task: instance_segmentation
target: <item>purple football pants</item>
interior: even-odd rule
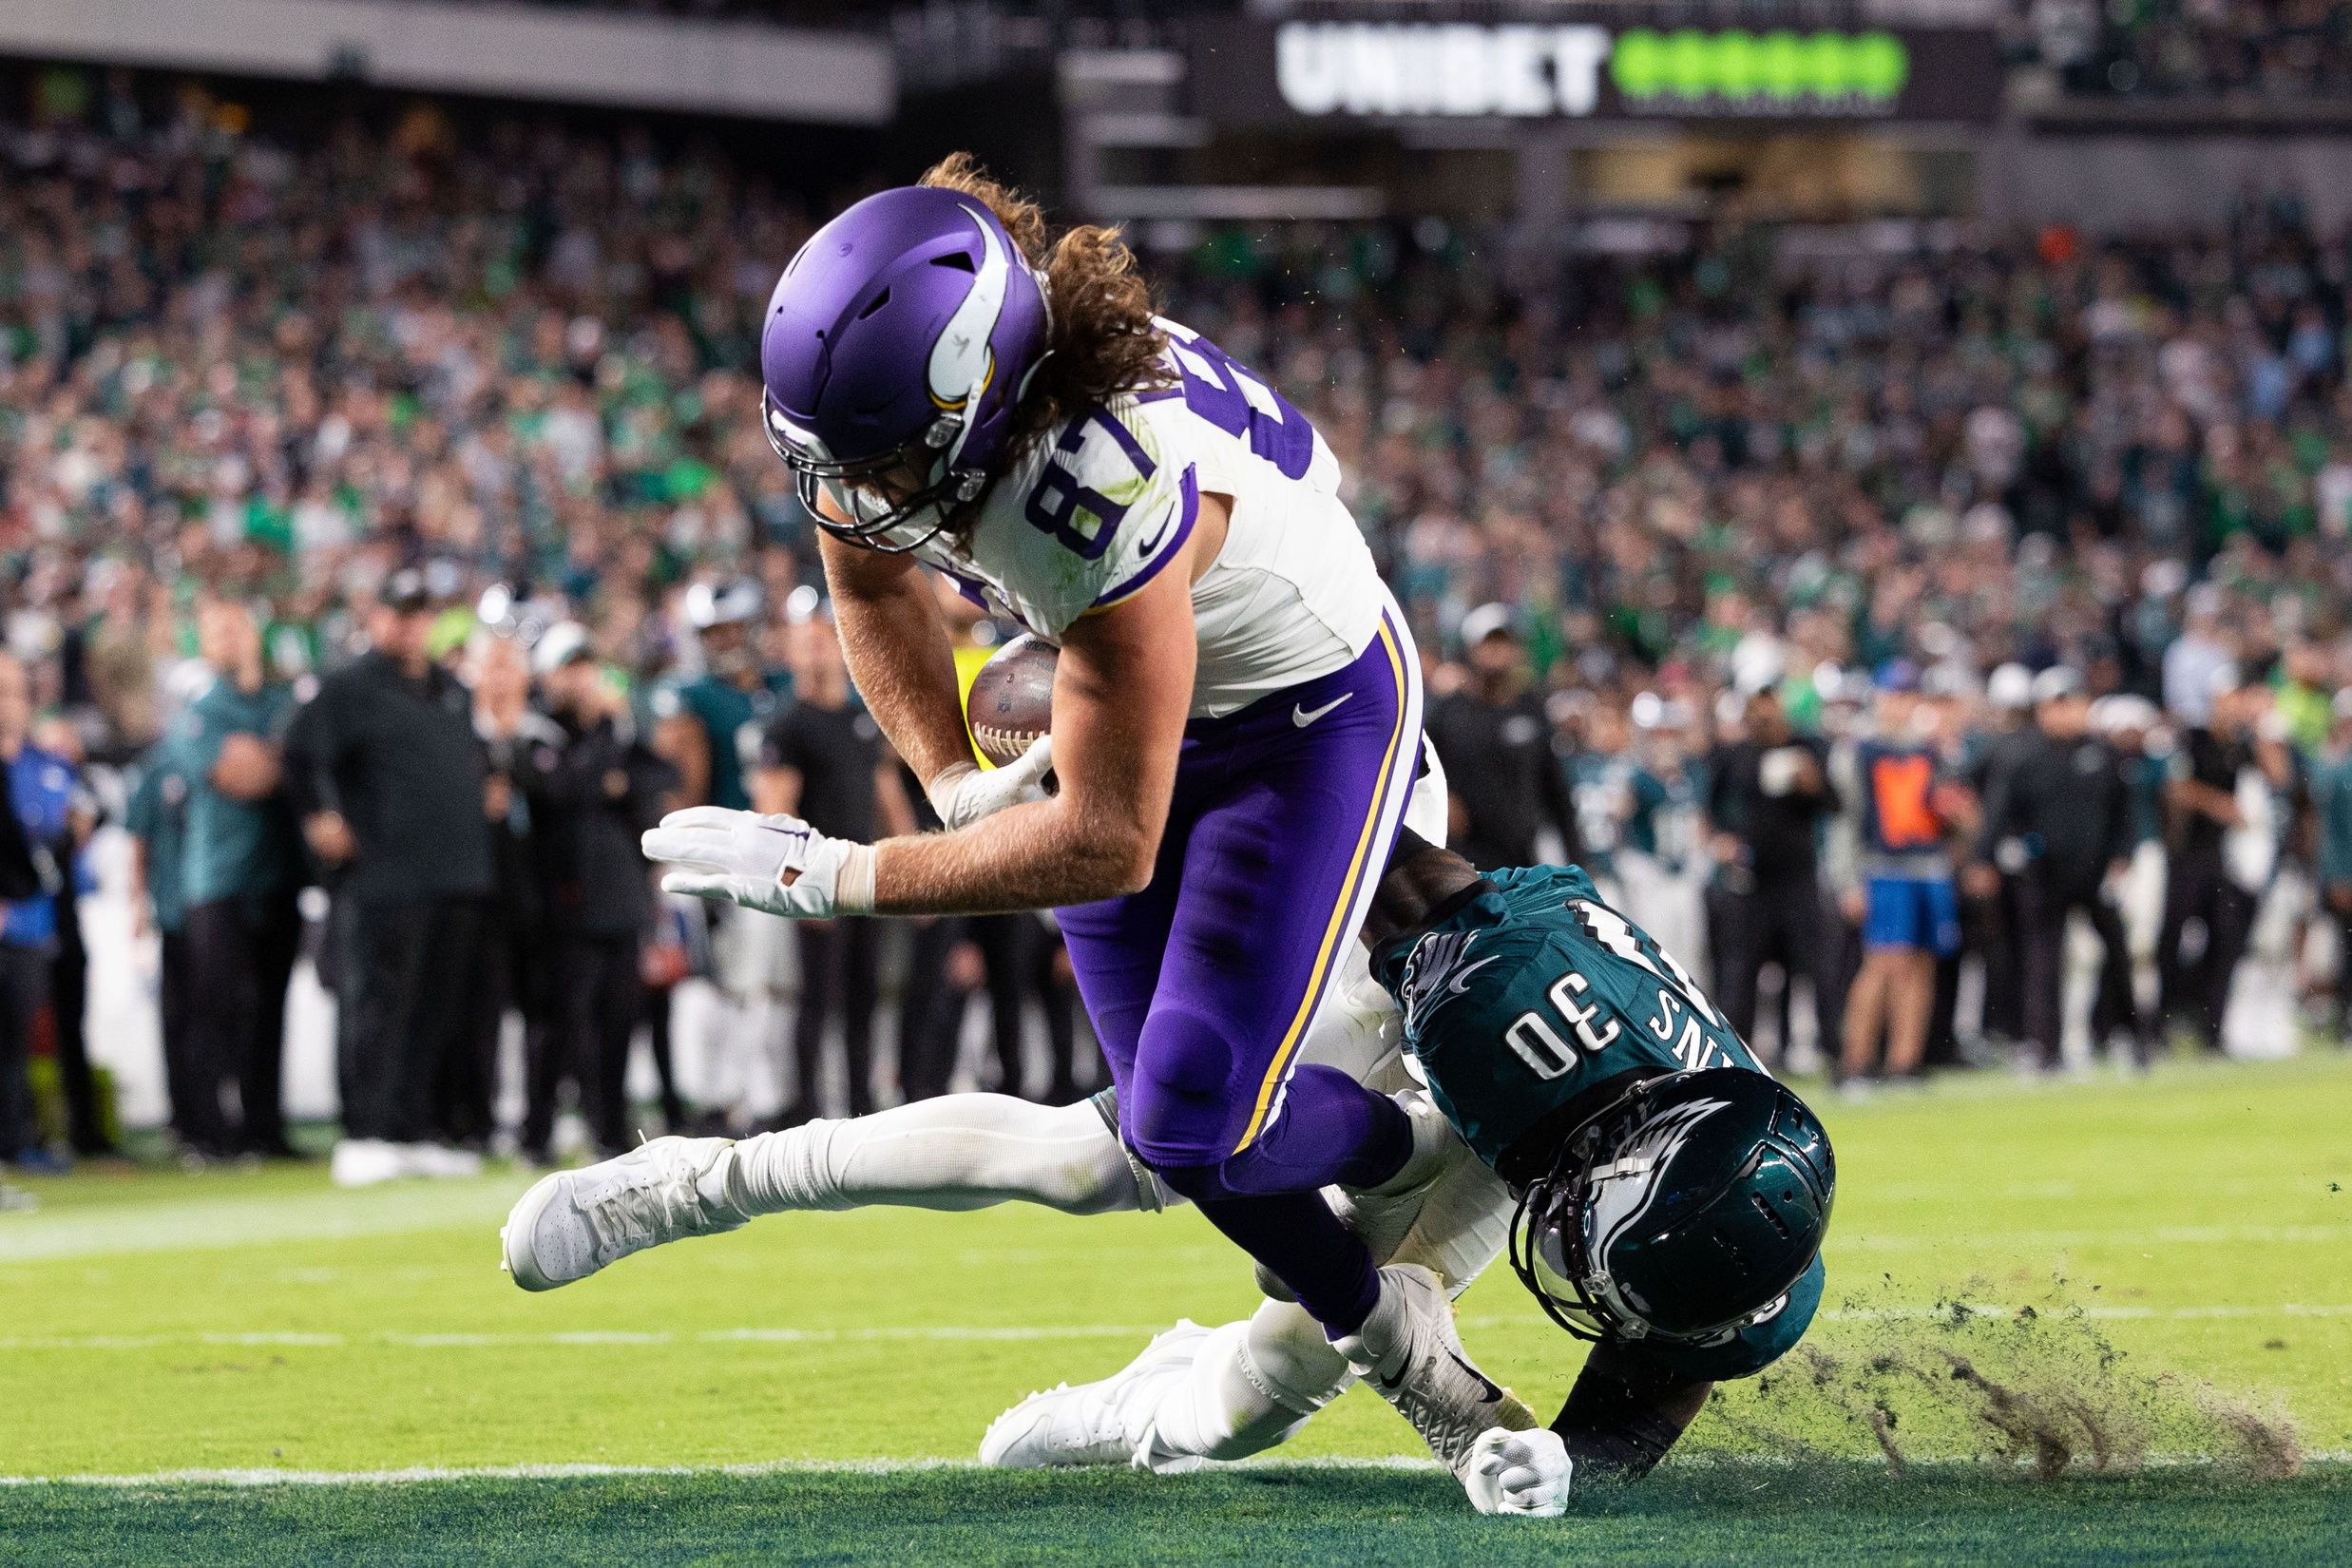
[[[1287,1284],[1328,1329],[1352,1330],[1377,1291],[1368,1259],[1318,1195],[1325,1184],[1374,1185],[1396,1173],[1410,1150],[1409,1125],[1393,1102],[1333,1069],[1295,1067],[1296,1051],[1360,927],[1399,828],[1420,756],[1422,707],[1417,653],[1391,607],[1371,645],[1348,666],[1222,717],[1188,724],[1154,881],[1138,894],[1059,912],[1076,977],[1119,1090],[1121,1136],[1138,1157]]]

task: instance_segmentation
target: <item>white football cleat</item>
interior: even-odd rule
[[[1496,1426],[1524,1431],[1539,1425],[1525,1405],[1481,1372],[1463,1351],[1444,1289],[1433,1272],[1416,1265],[1392,1265],[1380,1270],[1381,1296],[1359,1331],[1333,1342],[1368,1385],[1406,1419],[1441,1462],[1461,1480],[1481,1435]]]
[[[984,1435],[979,1461],[988,1467],[1041,1468],[1128,1465],[1140,1463],[1138,1452],[1148,1438],[1150,1419],[1160,1389],[1170,1379],[1186,1375],[1211,1329],[1182,1319],[1173,1329],[1154,1338],[1134,1362],[1106,1379],[1075,1386],[1064,1384],[1032,1394],[998,1417]]]
[[[364,1187],[393,1180],[411,1173],[402,1155],[403,1146],[377,1139],[346,1138],[335,1142],[330,1159],[330,1177],[335,1186],[349,1188]]]
[[[732,1138],[662,1137],[616,1157],[578,1171],[560,1171],[541,1178],[516,1203],[500,1233],[504,1265],[523,1289],[543,1291],[582,1279],[634,1252],[673,1240],[723,1233],[745,1226],[750,1218],[734,1185],[736,1168]]]
[[[393,1145],[405,1174],[442,1179],[466,1179],[480,1176],[484,1168],[480,1153],[461,1147],[425,1142]]]

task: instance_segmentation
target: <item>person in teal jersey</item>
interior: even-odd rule
[[[1649,770],[1635,754],[1626,713],[1604,703],[1591,715],[1586,743],[1567,762],[1580,841],[1578,862],[1597,882],[1620,885],[1633,869],[1619,864],[1620,851],[1631,851],[1645,859],[1635,863],[1650,870],[1658,850],[1657,814],[1669,798],[1668,787]]]
[[[1622,1073],[1735,1067],[1762,1074],[1763,1066],[1675,959],[1602,901],[1591,876],[1580,866],[1503,869],[1457,889],[1426,925],[1383,941],[1372,957],[1373,976],[1403,1008],[1405,1043],[1425,1075],[1434,1100],[1471,1148],[1507,1177],[1543,1155],[1539,1132],[1585,1091]],[[1432,858],[1447,854],[1425,844]]]
[[[2117,751],[2131,806],[2132,840],[2134,847],[2162,841],[2164,832],[2164,789],[2167,782],[2170,738],[2160,734],[2161,716],[2150,700],[2132,694],[2116,694],[2094,702],[2092,727]]]
[[[302,879],[299,831],[283,785],[282,738],[295,709],[291,690],[265,678],[259,624],[242,603],[214,599],[198,608],[200,655],[214,676],[177,726],[187,790],[183,896],[193,1005],[189,1021],[190,1060],[206,1083],[235,1082],[239,1114],[232,1126],[201,1089],[190,1136],[202,1152],[289,1156],[280,1102],[286,998],[302,934],[296,899]]]
[[[791,694],[790,674],[764,668],[756,646],[765,600],[758,583],[749,579],[736,579],[715,585],[698,584],[686,595],[685,615],[696,630],[703,656],[704,673],[692,680],[659,690],[653,698],[656,748],[681,773],[680,804],[749,810],[747,768],[755,765],[765,729]]]
[[[183,888],[188,775],[180,741],[168,734],[141,756],[125,804],[124,826],[132,842],[132,902],[135,937],[153,929],[159,941],[158,1011],[172,1133],[189,1154],[201,1154],[191,1131],[191,1108],[199,1092],[192,1074],[187,1037],[190,995]]]

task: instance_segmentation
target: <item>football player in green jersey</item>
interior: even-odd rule
[[[1663,1456],[1702,1407],[1714,1382],[1757,1373],[1797,1343],[1818,1307],[1835,1171],[1826,1134],[1800,1100],[1770,1079],[1680,965],[1609,906],[1575,867],[1480,872],[1406,831],[1364,928],[1377,991],[1366,985],[1321,1019],[1305,1053],[1398,1093],[1415,1119],[1417,1154],[1385,1190],[1329,1194],[1382,1262],[1425,1289],[1460,1292],[1507,1246],[1515,1271],[1556,1323],[1595,1347],[1548,1430],[1471,1366],[1457,1341],[1434,1347],[1492,1390],[1491,1425],[1480,1433],[1422,1431],[1482,1512],[1559,1513],[1572,1473],[1640,1476]],[[602,1166],[548,1176],[518,1204],[504,1233],[507,1263],[527,1289],[568,1284],[645,1245],[736,1228],[762,1213],[883,1204],[962,1210],[1023,1199],[1080,1214],[1166,1207],[1173,1199],[1109,1133],[1117,1119],[1095,1106],[1043,1108],[1001,1096],[957,1095],[743,1140],[660,1138]],[[1172,1471],[1258,1453],[1285,1440],[1360,1375],[1302,1310],[1272,1295],[1250,1319],[1214,1329],[1180,1323],[1110,1378],[1032,1396],[1000,1417],[982,1444],[985,1462],[1010,1466],[1129,1464]]]

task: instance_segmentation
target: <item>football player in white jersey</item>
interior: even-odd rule
[[[1334,1069],[1298,1063],[1298,1048],[1359,929],[1396,834],[1421,755],[1421,689],[1412,641],[1338,492],[1337,463],[1300,411],[1202,337],[1159,319],[1117,232],[1081,226],[1052,239],[1037,208],[955,157],[911,186],[867,198],[817,231],[783,273],[769,305],[761,347],[767,432],[823,530],[821,553],[851,672],[950,831],[864,845],[831,839],[794,819],[704,808],[676,814],[645,837],[649,857],[675,865],[663,887],[797,918],[1054,908],[1116,1086],[1122,1143],[1284,1286],[1449,1463],[1505,1413],[1500,1391],[1463,1362],[1444,1299],[1413,1270],[1382,1271],[1320,1193],[1330,1184],[1381,1195],[1433,1178],[1444,1145],[1390,1100]],[[932,566],[1060,648],[1050,738],[1012,769],[984,774],[973,767],[947,634],[918,564]]]

